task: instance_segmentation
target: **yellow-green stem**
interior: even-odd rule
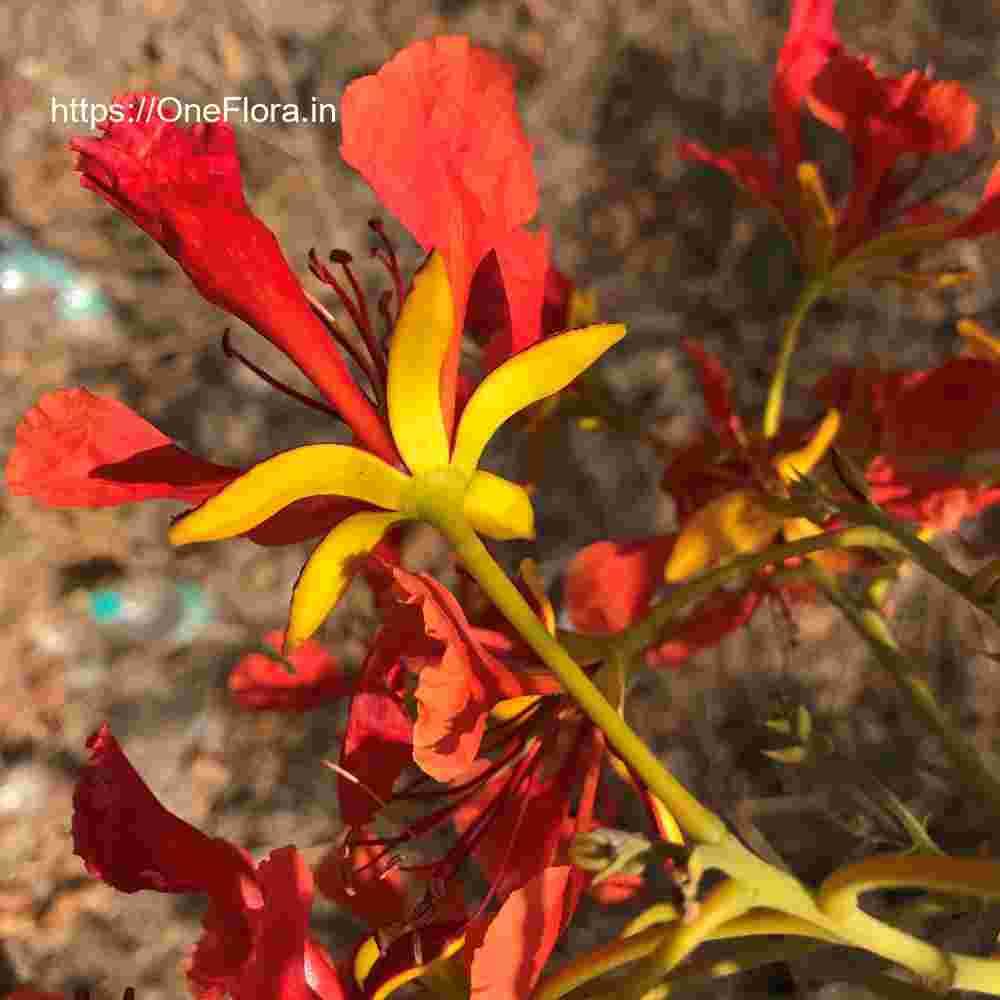
[[[857,908],[858,898],[863,893],[880,889],[920,887],[932,891],[969,896],[992,901],[1000,900],[1000,862],[994,859],[955,857],[940,855],[889,854],[874,856],[845,866],[828,877],[818,889],[817,900],[820,908],[836,919],[842,914]]]
[[[791,360],[795,350],[803,321],[815,302],[825,294],[828,285],[822,281],[813,281],[806,284],[796,302],[785,328],[776,367],[771,382],[765,407],[762,430],[765,438],[771,438],[776,435],[780,426],[783,403]]]
[[[455,518],[437,521],[437,526],[449,539],[462,563],[505,617],[560,680],[568,693],[605,734],[610,744],[655,796],[661,799],[688,835],[696,842],[717,843],[725,837],[727,832],[723,821],[699,802],[661,763],[563,648],[545,628],[520,593],[469,526]]]
[[[844,867],[829,877],[819,889],[817,901],[821,909],[840,925],[855,928],[862,933],[875,924],[877,933],[884,934],[886,926],[860,910],[858,903],[861,893],[882,889],[916,887],[992,900],[1000,899],[1000,863],[994,860],[940,856],[921,856],[909,854],[876,856]],[[941,972],[938,986],[957,989],[975,989],[996,994],[1000,991],[1000,960],[940,952]]]
[[[709,936],[712,941],[733,940],[732,950],[711,959],[694,959],[684,966],[683,972],[670,976],[669,986],[689,985],[692,981],[732,974],[770,962],[786,961],[841,941],[833,936],[816,940],[802,940],[815,936],[813,926],[788,917],[766,915],[758,928],[754,923],[759,914],[753,913],[725,924]],[[664,932],[662,926],[655,926],[635,934],[618,938],[601,948],[575,959],[542,982],[532,995],[532,1000],[558,1000],[603,975],[632,962],[646,958],[661,944]],[[803,935],[780,941],[771,940],[763,945],[753,943],[748,947],[747,938],[782,934]],[[752,956],[749,964],[743,959]]]
[[[730,879],[714,888],[699,905],[692,919],[670,925],[661,932],[661,941],[645,963],[645,968],[630,981],[628,989],[624,994],[627,1000],[639,1000],[663,979],[703,942],[707,940],[726,923],[741,916],[751,909],[757,896],[757,889],[752,885]]]
[[[770,547],[764,551],[731,559],[719,567],[677,587],[662,601],[652,608],[644,619],[615,636],[606,638],[605,642],[612,644],[624,656],[631,658],[657,641],[664,629],[688,604],[705,598],[731,579],[788,559],[831,548],[879,548],[906,551],[901,544],[890,535],[877,528],[862,527],[842,529]]]
[[[809,569],[810,574],[868,645],[878,662],[887,670],[903,693],[913,713],[939,738],[963,783],[986,803],[996,818],[1000,819],[1000,781],[987,767],[976,749],[967,742],[936,698],[921,674],[926,670],[911,653],[903,654],[881,615],[873,607],[861,607],[823,568],[813,565]]]
[[[702,846],[697,849],[691,863],[697,858],[707,868],[717,868],[730,876],[757,888],[757,904],[792,914],[824,931],[841,939],[843,943],[877,954],[911,971],[928,983],[940,984],[950,969],[956,970],[956,977],[964,972],[969,980],[988,983],[992,969],[970,968],[966,956],[951,955],[915,937],[864,913],[859,909],[839,911],[832,914],[821,909],[812,895],[792,877],[766,864],[737,842],[727,842],[722,845]]]
[[[851,521],[871,526],[891,535],[912,560],[955,592],[983,611],[989,614],[1000,624],[1000,611],[974,586],[974,578],[953,567],[937,550],[915,535],[907,525],[897,521],[873,504],[860,504],[845,503],[838,506],[839,511]]]

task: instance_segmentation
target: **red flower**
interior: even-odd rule
[[[732,403],[729,374],[718,359],[692,340],[681,343],[697,367],[711,429],[682,450],[665,469],[663,485],[675,501],[680,528],[679,534],[624,541],[598,541],[579,552],[568,566],[565,587],[567,609],[574,626],[587,633],[616,634],[641,620],[650,610],[655,596],[665,583],[674,584],[724,558],[764,547],[783,533],[791,540],[821,529],[803,518],[786,518],[771,514],[762,502],[768,493],[779,494],[796,474],[809,472],[822,455],[837,427],[836,414],[827,417],[810,439],[805,428],[790,428],[771,441],[758,440],[748,432]],[[772,584],[769,570],[759,573],[753,586],[740,592],[717,591],[689,611],[656,645],[644,652],[648,666],[678,666],[699,651],[711,647],[749,621],[762,599],[769,594],[783,600],[800,596],[799,591]],[[831,569],[844,569],[844,558],[824,553],[819,556]]]
[[[538,204],[530,151],[517,119],[511,68],[460,37],[420,42],[401,53],[378,75],[353,82],[343,103],[344,151],[427,247],[440,247],[461,315],[474,268],[492,250],[499,262],[512,326],[501,350],[515,351],[538,339],[548,253],[548,237],[521,229]],[[232,131],[228,125],[207,125],[188,130],[165,120],[155,95],[129,94],[117,100],[126,120],[104,123],[101,137],[74,139],[84,183],[132,219],[176,258],[205,297],[251,324],[287,353],[334,405],[366,447],[396,465],[399,459],[390,429],[351,378],[336,344],[351,352],[368,377],[381,414],[386,405],[387,355],[346,255],[335,254],[350,290],[314,256],[312,270],[335,290],[360,331],[367,357],[311,304],[289,268],[272,234],[245,204]],[[244,472],[196,459],[118,402],[98,399],[82,389],[47,395],[25,419],[7,467],[11,490],[56,505],[103,505],[159,497],[201,503]],[[325,534],[349,516],[372,506],[323,494],[296,500],[246,534],[262,544],[283,544]],[[405,286],[394,252],[377,223],[373,226],[383,245],[377,252],[393,278],[393,292],[379,304],[388,326],[399,318]],[[450,426],[455,409],[459,327],[440,371],[442,414]],[[280,386],[300,401],[336,415],[327,405]]]
[[[715,155],[696,143],[682,142],[679,155],[720,168],[773,213],[797,247],[807,277],[832,285],[845,284],[860,275],[921,286],[951,284],[967,275],[963,273],[917,274],[899,271],[898,260],[905,255],[955,239],[979,237],[1000,227],[1000,169],[994,171],[978,210],[965,220],[950,218],[933,203],[912,201],[903,208],[904,198],[932,154],[957,151],[972,141],[978,107],[960,84],[912,71],[900,77],[879,77],[870,59],[844,53],[833,25],[833,0],[793,0],[791,24],[779,58],[771,93],[772,120],[777,139],[777,164],[746,148]],[[803,103],[822,121],[843,133],[850,145],[853,164],[852,186],[841,206],[832,205],[817,167],[805,160],[798,126]]]
[[[228,687],[235,700],[245,709],[302,712],[335,702],[353,689],[351,679],[344,675],[336,659],[316,639],[308,639],[286,657],[296,670],[292,674],[284,664],[261,652],[254,652],[243,656],[228,676]],[[264,643],[276,650],[283,649],[285,634],[281,629],[265,633]]]
[[[814,115],[829,126],[843,132],[851,145],[854,178],[847,202],[838,215],[837,253],[845,256],[856,247],[874,238],[889,218],[913,176],[892,173],[896,164],[906,153],[925,158],[933,154],[958,151],[972,140],[976,126],[977,105],[958,82],[936,80],[914,70],[899,78],[878,76],[870,59],[841,53],[834,55],[814,80],[808,103]]]
[[[126,893],[146,889],[172,893],[189,892],[208,894],[210,904],[203,921],[204,933],[188,963],[188,978],[193,994],[200,1000],[247,1000],[263,996],[292,1000],[336,1000],[347,995],[325,951],[308,936],[308,918],[312,896],[312,876],[294,847],[278,849],[256,866],[246,851],[224,840],[207,836],[165,809],[132,767],[105,723],[86,743],[91,755],[74,793],[73,837],[76,853],[83,858],[89,872]]]
[[[623,630],[640,619],[648,609],[655,593],[662,586],[664,573],[676,536],[670,535],[622,542],[604,541],[596,542],[579,551],[567,566],[565,581],[565,603],[573,625],[582,632],[593,634],[613,634]]]
[[[777,141],[777,163],[748,149],[733,149],[721,154],[713,154],[697,143],[683,141],[678,148],[680,157],[705,162],[722,170],[775,213],[790,235],[798,241],[800,226],[798,203],[798,168],[803,159],[800,122],[802,107],[813,80],[832,55],[840,50],[840,41],[833,24],[834,0],[793,0],[790,24],[778,61],[771,89],[771,118]]]
[[[385,624],[373,644],[352,705],[338,791],[349,834],[338,857],[333,893],[364,900],[366,919],[391,920],[439,949],[465,932],[465,959],[473,990],[501,997],[524,996],[531,989],[588,880],[585,872],[566,866],[571,837],[593,828],[605,747],[602,735],[539,667],[522,642],[506,634],[472,626],[450,594],[430,579],[387,566],[395,586],[381,593],[396,606],[386,609]],[[422,902],[409,903],[409,919],[400,921],[401,881],[379,893],[372,886],[401,872],[426,886]],[[456,897],[468,890],[460,873],[471,858],[478,862],[489,882],[487,897],[460,907]],[[420,838],[452,820],[459,840],[444,853],[431,858],[418,857]],[[524,579],[540,608],[540,617],[554,629],[554,613],[529,572]],[[400,814],[411,816],[405,829],[377,836],[372,833],[375,819],[390,821]],[[399,779],[411,759],[425,772],[404,782]],[[411,690],[419,706],[412,729],[407,710]],[[530,941],[524,952],[512,951],[511,941]],[[466,908],[477,914],[470,922],[463,915]],[[428,746],[418,734],[426,727]]]
[[[730,634],[748,623],[762,600],[770,592],[763,576],[757,586],[751,589],[734,593],[719,591],[703,601],[671,632],[670,636],[646,652],[646,664],[652,667],[678,667],[697,653],[715,646]],[[780,600],[785,597],[784,588],[776,588]]]
[[[812,82],[831,56],[840,51],[841,43],[833,24],[835,0],[793,0],[789,28],[779,55],[771,89],[771,106],[772,122],[777,138],[779,168],[779,188],[792,189],[796,186],[797,165],[804,159],[801,143],[801,112],[803,103]]]
[[[874,501],[896,516],[915,522],[933,532],[956,530],[961,522],[1000,500],[1000,487],[989,485],[993,464],[991,456],[1000,446],[1000,421],[995,402],[1000,394],[1000,360],[961,356],[929,370],[883,372],[862,368],[840,368],[822,380],[814,390],[819,398],[842,407],[846,415],[844,448],[865,472]],[[972,330],[962,329],[969,336],[975,335]]]
[[[233,130],[227,123],[200,124],[188,131],[162,117],[158,96],[151,94],[123,94],[113,101],[125,119],[102,122],[100,138],[75,138],[70,145],[78,154],[83,186],[97,192],[154,238],[181,265],[203,297],[248,323],[288,355],[311,380],[370,449],[390,462],[396,457],[395,448],[363,392],[357,387],[323,323],[315,316],[298,281],[290,269],[272,232],[245,205]]]

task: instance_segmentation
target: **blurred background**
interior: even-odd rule
[[[627,322],[631,334],[602,368],[617,399],[639,411],[669,448],[699,429],[704,412],[693,373],[677,346],[681,336],[696,337],[733,369],[740,405],[757,420],[785,312],[796,292],[795,262],[778,231],[719,174],[677,160],[674,144],[689,137],[713,147],[769,145],[768,86],[788,17],[784,0],[326,2],[217,0],[4,0],[0,19],[0,453],[9,451],[18,419],[46,391],[72,385],[120,398],[197,455],[244,466],[279,449],[332,438],[328,421],[274,392],[221,351],[227,325],[241,351],[295,385],[297,374],[277,351],[199,298],[175,264],[144,234],[79,185],[67,141],[83,129],[52,120],[52,100],[109,102],[117,92],[145,88],[198,104],[237,94],[259,102],[339,101],[345,86],[420,37],[462,32],[515,65],[524,127],[535,148],[543,222],[552,232],[555,262],[581,286],[596,289],[602,320]],[[135,985],[140,1000],[176,1000],[187,995],[180,964],[199,931],[200,901],[151,893],[125,896],[86,877],[69,839],[72,785],[88,734],[105,719],[158,796],[185,819],[256,854],[293,842],[317,855],[336,830],[335,782],[319,760],[337,755],[338,712],[290,716],[244,713],[229,699],[224,680],[243,650],[284,621],[289,593],[309,546],[264,549],[242,540],[173,551],[164,536],[174,504],[150,503],[109,510],[50,510],[3,494],[0,514],[0,995],[22,982],[67,992],[85,985],[107,998]],[[748,628],[676,672],[642,678],[632,695],[632,720],[685,780],[744,831],[765,832],[784,859],[817,880],[853,852],[898,845],[899,831],[836,788],[858,765],[877,774],[951,846],[972,848],[988,837],[985,819],[960,799],[890,688],[827,608],[805,608],[792,620],[767,605]],[[958,292],[929,295],[861,290],[812,314],[794,370],[788,414],[815,418],[809,387],[829,366],[874,358],[886,367],[922,366],[955,352],[954,318],[972,314],[997,333],[997,240],[952,247],[945,259],[980,272],[983,280]],[[342,246],[363,260],[377,200],[338,156],[339,128],[245,124],[237,127],[247,199],[275,233],[312,292],[323,291],[306,273],[306,252]],[[672,505],[657,491],[663,460],[636,441],[566,428],[540,489],[538,560],[556,594],[566,557],[592,540],[646,535],[672,527]],[[848,47],[875,55],[884,73],[928,66],[965,84],[980,103],[986,130],[1000,89],[1000,4],[915,0],[844,1],[837,20]],[[899,625],[903,641],[933,651],[937,685],[985,750],[994,744],[998,710],[994,636],[941,592],[912,580]],[[761,724],[773,711],[805,702],[837,735],[848,771],[803,775],[762,756]],[[346,667],[358,665],[375,622],[370,598],[357,584],[321,636]],[[805,966],[793,975],[781,967],[710,990],[709,995],[811,995],[822,969]],[[584,947],[623,923],[627,910],[585,910],[566,947]],[[315,927],[336,956],[357,936],[349,919],[320,902]],[[404,543],[410,568],[439,570],[447,555],[431,531],[416,531]],[[997,933],[995,914],[983,910],[961,926],[968,947]],[[407,273],[419,260],[414,243],[386,216]],[[843,172],[844,152],[816,127],[812,139]],[[981,181],[948,197],[955,210],[972,207]],[[492,452],[493,468],[516,471],[517,454]],[[360,271],[378,289],[381,276],[374,262]]]

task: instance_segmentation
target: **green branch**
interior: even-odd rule
[[[986,803],[995,817],[1000,819],[1000,780],[988,769],[979,753],[966,740],[937,700],[926,681],[919,675],[924,665],[909,653],[903,653],[881,615],[872,607],[862,607],[827,572],[813,564],[809,569],[810,574],[867,644],[877,660],[888,672],[904,695],[911,710],[940,741],[966,787]]]
[[[764,437],[770,439],[776,435],[780,426],[785,391],[792,357],[796,348],[802,324],[810,309],[827,292],[827,284],[822,281],[814,281],[805,285],[793,309],[785,328],[777,363],[770,386],[765,408],[762,428]]]
[[[465,567],[501,612],[562,683],[568,693],[603,732],[615,750],[655,796],[661,800],[688,835],[698,842],[717,843],[728,835],[723,821],[699,802],[663,765],[560,644],[545,628],[529,605],[490,554],[473,530],[458,518],[437,520],[437,526],[448,538]]]

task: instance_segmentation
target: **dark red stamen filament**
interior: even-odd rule
[[[385,290],[380,296],[378,302],[378,309],[385,326],[385,337],[389,336],[394,326],[395,320],[390,311],[390,304],[394,293],[389,290]]]
[[[454,878],[501,815],[515,812],[514,835],[526,820],[532,800],[538,796],[529,789],[536,779],[538,762],[549,758],[552,743],[559,740],[559,731],[554,727],[539,726],[540,720],[553,721],[559,709],[560,698],[543,697],[511,719],[491,728],[492,746],[483,749],[501,750],[499,756],[473,778],[464,782],[442,786],[421,775],[393,795],[393,802],[445,799],[442,805],[418,819],[397,835],[385,837],[348,837],[348,849],[364,846],[379,849],[378,853],[354,871],[372,870],[382,878],[393,868],[425,876],[429,884],[423,902],[415,908],[407,925],[412,927],[433,916],[436,900],[444,896],[447,883]],[[492,785],[487,801],[453,845],[435,860],[418,863],[405,863],[398,848],[415,841],[451,820],[459,808],[483,794]],[[572,782],[578,754],[574,751],[566,755],[555,781]],[[493,882],[479,908],[481,912],[502,888],[504,877],[501,873]],[[582,726],[576,745],[578,750],[588,729]],[[508,848],[501,863],[506,866],[511,854]]]
[[[386,235],[382,221],[378,218],[369,219],[369,226],[382,242],[382,247],[377,247],[372,250],[372,256],[379,260],[386,268],[393,281],[396,297],[396,313],[394,318],[389,324],[390,331],[398,319],[404,297],[404,284],[394,247]],[[388,300],[384,315],[388,316]]]
[[[330,253],[330,262],[339,263],[346,275],[357,300],[350,295],[332,273],[318,258],[312,249],[309,256],[311,270],[314,275],[334,290],[362,338],[373,364],[378,372],[379,382],[379,395],[383,398],[387,377],[387,364],[384,350],[378,341],[372,328],[364,296],[350,266],[352,258],[346,251],[335,250]]]
[[[301,403],[342,421],[339,413],[324,403],[303,394],[273,377],[242,354],[232,346],[228,329],[222,336],[222,348],[227,357],[234,358],[240,362],[269,385]]]
[[[338,343],[348,354],[365,375],[377,396],[383,386],[370,359],[358,349],[344,333],[329,312],[314,296],[306,291],[306,297],[313,312],[320,320]]]

